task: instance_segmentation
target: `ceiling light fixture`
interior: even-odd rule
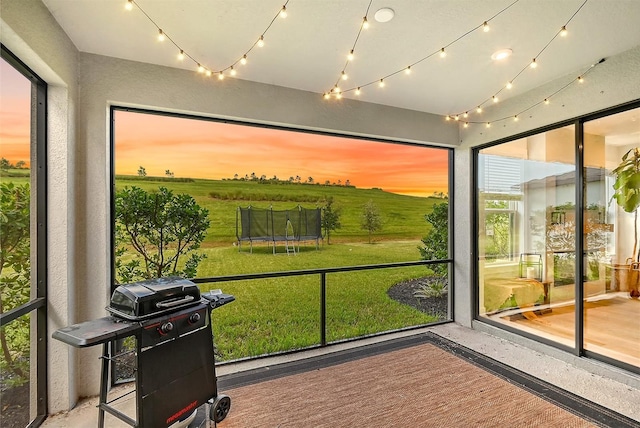
[[[377,22],[383,23],[388,22],[394,18],[395,14],[394,10],[390,8],[386,7],[382,8],[375,12],[374,17]]]
[[[505,49],[501,49],[496,51],[491,55],[491,59],[495,61],[500,61],[505,59],[512,55],[513,52],[512,49],[506,48]]]
[[[482,25],[484,33],[485,32],[491,31],[490,30],[490,28],[487,21],[484,21],[483,25]]]
[[[125,9],[130,11],[131,10],[133,9],[133,0],[127,0],[127,3],[125,5]]]

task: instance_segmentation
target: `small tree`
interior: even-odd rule
[[[18,169],[26,169],[26,162],[22,160],[20,160],[15,164],[15,168]]]
[[[341,209],[333,206],[334,200],[333,196],[328,196],[326,199],[326,203],[323,210],[322,225],[323,229],[325,230],[325,234],[327,238],[327,244],[330,245],[330,232],[341,228],[340,218],[341,214]]]
[[[30,189],[28,184],[18,185],[11,182],[0,184],[0,314],[17,307],[29,301],[30,295]],[[28,381],[29,329],[29,321],[27,317],[20,317],[7,326],[0,328],[0,343],[4,362],[7,367],[1,367],[2,370],[8,370],[18,377],[12,381],[18,385]]]
[[[433,205],[433,211],[429,214],[425,215],[425,220],[431,224],[431,228],[425,237],[421,240],[424,246],[418,246],[422,259],[427,260],[439,260],[449,258],[448,249],[448,202]],[[444,263],[437,265],[432,265],[431,267],[435,275],[442,277],[447,277],[447,267]]]
[[[361,228],[368,232],[369,241],[370,245],[372,241],[372,234],[377,231],[382,229],[382,218],[378,208],[376,204],[371,200],[370,200],[364,205],[361,217]]]
[[[140,166],[137,173],[139,177],[146,177],[147,175],[146,169],[142,166]]]
[[[165,171],[165,175],[169,178],[173,178],[174,177],[174,173],[172,172],[168,169]]]
[[[11,168],[12,166],[12,164],[6,158],[2,157],[1,159],[0,157],[0,169],[3,170],[7,170]]]
[[[116,234],[116,268],[119,278],[123,282],[175,275],[194,278],[199,262],[206,256],[193,252],[200,247],[210,223],[207,210],[197,205],[194,198],[186,194],[174,195],[168,188],[160,187],[156,192],[148,193],[139,187],[127,187],[116,194],[115,202]],[[127,252],[127,248],[132,248],[136,254],[132,258]],[[182,255],[187,257],[182,268],[180,263]]]

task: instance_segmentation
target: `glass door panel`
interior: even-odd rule
[[[638,289],[640,267],[638,252],[639,221],[637,217],[637,196],[640,192],[639,186],[640,178],[640,109],[634,109],[584,123],[584,192],[585,196],[584,223],[585,270],[584,279],[584,349],[640,367],[640,303]]]
[[[483,149],[478,154],[478,182],[479,316],[573,347],[575,346],[575,189],[575,126],[569,126]]]

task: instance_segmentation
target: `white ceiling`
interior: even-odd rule
[[[515,0],[373,0],[368,13],[369,29],[362,31],[355,49],[355,59],[347,66],[348,80],[339,84],[342,90],[374,82],[438,51],[488,19],[491,31],[474,30],[447,48],[447,57],[442,59],[436,54],[413,66],[411,75],[400,73],[385,80],[387,86],[379,88],[377,83],[363,88],[360,97],[349,91],[344,96],[370,102],[445,115],[473,109],[499,91],[522,70],[511,90],[503,89],[499,96],[503,100],[574,72],[576,77],[593,63],[640,45],[640,0],[588,0],[567,26],[568,37],[557,37],[538,55],[581,6],[585,0],[519,0],[504,12],[489,20]],[[126,0],[42,0],[80,51],[173,67],[196,70],[194,61],[177,61],[178,50],[169,40],[157,41],[158,30],[144,12],[181,48],[198,62],[214,71],[227,68],[249,50],[274,18],[286,0],[138,0],[131,11],[125,10]],[[288,0],[286,19],[277,18],[265,35],[265,47],[250,50],[247,65],[236,64],[237,78],[315,92],[319,97],[336,83],[345,64],[347,54],[353,46],[370,0]],[[374,13],[383,6],[395,10],[395,18],[387,23],[375,22]],[[511,48],[514,55],[502,62],[491,61],[491,53],[502,48]],[[535,70],[526,67],[536,55],[539,66]],[[225,84],[212,76],[211,85]]]

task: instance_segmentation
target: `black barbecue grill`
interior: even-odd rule
[[[112,295],[110,306],[106,308],[111,316],[66,327],[56,331],[52,337],[78,348],[103,344],[102,367],[98,424],[100,428],[104,427],[104,411],[135,427],[167,427],[189,416],[203,403],[211,403],[210,418],[216,422],[222,421],[229,411],[231,402],[228,396],[218,394],[216,378],[210,315],[211,310],[235,300],[233,296],[222,293],[218,290],[201,295],[197,286],[191,281],[176,277],[156,279],[118,286]],[[136,339],[136,421],[110,406],[107,400],[109,365],[112,359],[109,346],[116,341],[134,335]]]

